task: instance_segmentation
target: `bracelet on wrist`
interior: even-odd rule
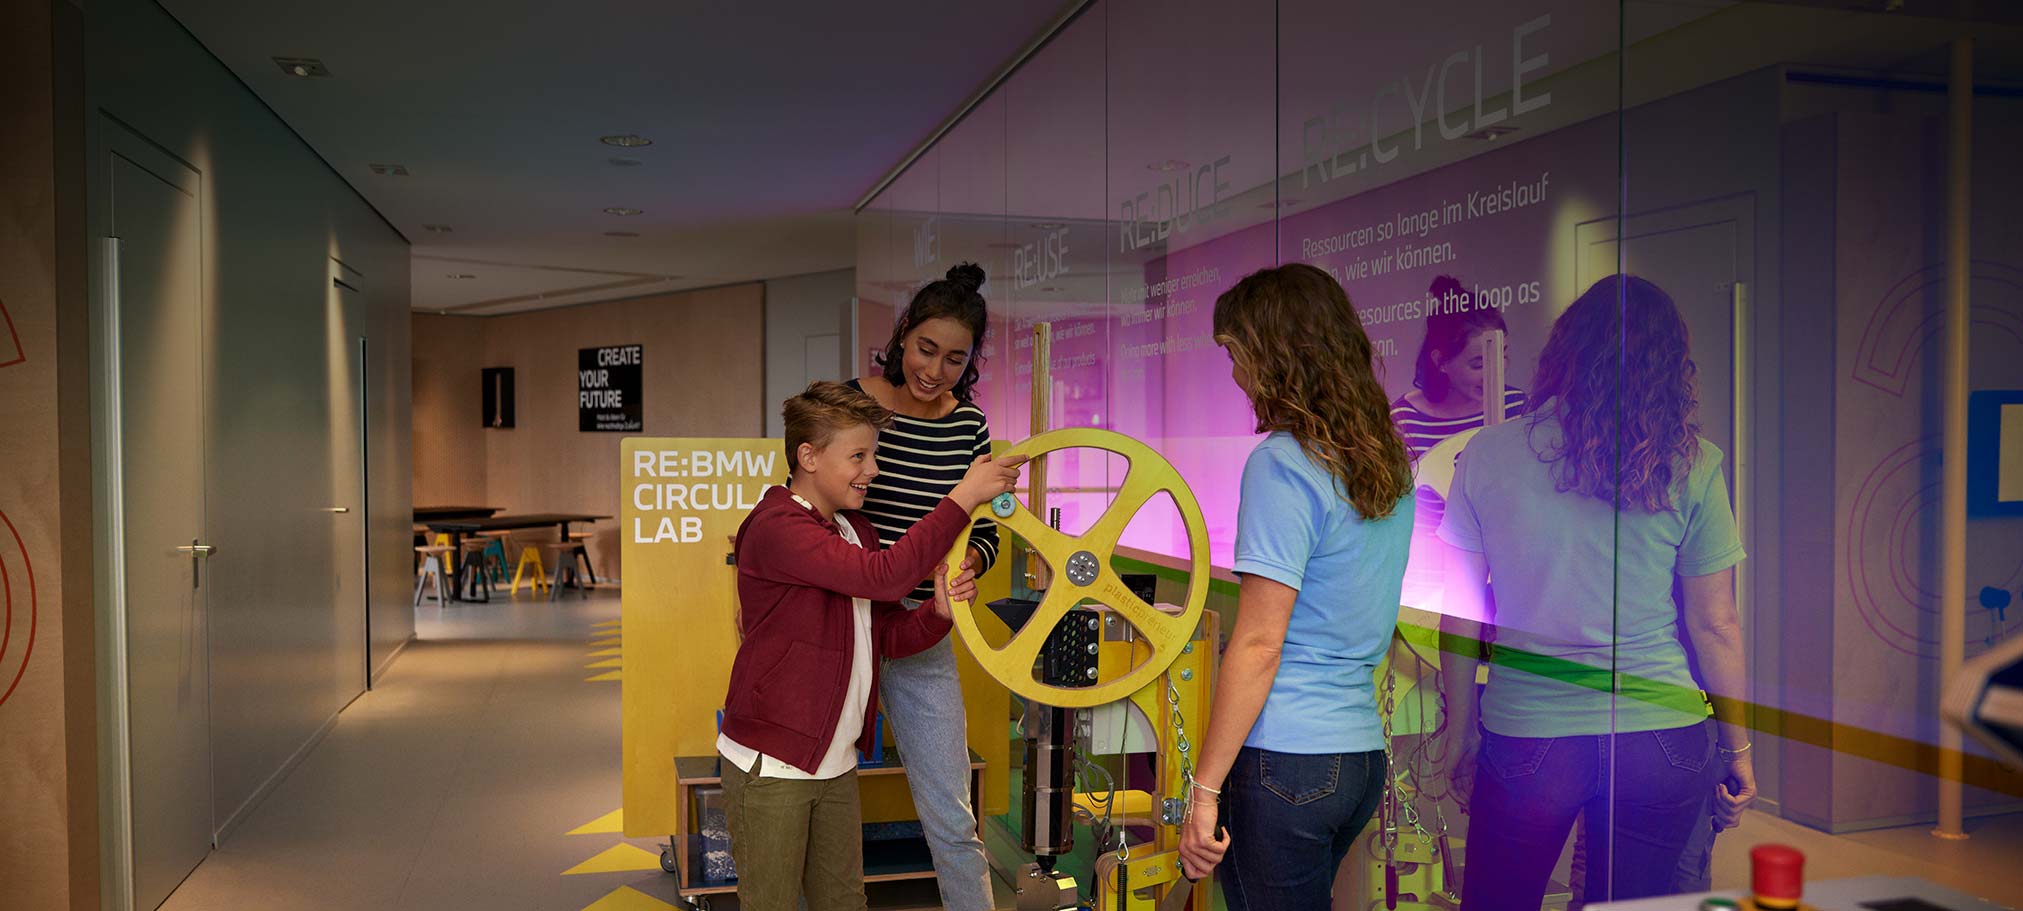
[[[1752,749],[1754,743],[1747,743],[1737,748],[1730,748],[1717,745],[1717,752],[1724,758],[1737,758],[1746,754]]]

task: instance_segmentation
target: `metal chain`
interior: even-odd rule
[[[1416,804],[1405,792],[1405,784],[1413,777],[1412,770],[1400,769],[1396,763],[1393,747],[1393,718],[1396,708],[1396,663],[1394,650],[1391,661],[1387,662],[1383,696],[1380,709],[1387,773],[1386,780],[1386,801],[1391,804],[1398,818],[1424,842],[1430,842],[1433,836],[1425,829]],[[1387,831],[1385,836],[1387,847],[1395,844],[1395,832]]]
[[[1191,745],[1185,730],[1185,719],[1180,707],[1178,690],[1173,684],[1170,671],[1163,676],[1166,681],[1167,699],[1175,734],[1177,749],[1180,755],[1182,775],[1189,792],[1186,796],[1190,805],[1194,783],[1191,755]]]
[[[1191,744],[1185,729],[1185,717],[1180,707],[1180,697],[1173,683],[1173,675],[1170,668],[1163,676],[1166,683],[1166,697],[1175,738],[1176,748],[1180,756],[1181,772],[1184,787],[1183,822],[1192,815],[1195,784],[1191,754]]]

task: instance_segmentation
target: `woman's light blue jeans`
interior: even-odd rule
[[[951,637],[917,655],[887,661],[881,675],[882,705],[906,770],[906,777],[932,856],[945,911],[989,911],[994,907],[989,869],[969,791],[971,779],[965,710]],[[909,599],[905,606],[916,609],[917,604]]]

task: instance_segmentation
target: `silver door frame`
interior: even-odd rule
[[[92,264],[89,306],[94,331],[91,338],[92,456],[93,483],[97,507],[93,510],[95,605],[96,619],[101,866],[100,906],[109,911],[134,911],[130,704],[128,698],[127,601],[125,567],[120,321],[120,240],[111,234],[110,168],[115,154],[203,201],[202,174],[194,166],[153,143],[103,110],[87,125],[91,167],[100,171],[89,213]]]
[[[346,294],[356,295],[359,323],[355,326],[344,320],[344,329],[360,333],[346,338],[355,371],[351,392],[355,396],[359,469],[356,481],[358,487],[357,520],[359,527],[359,566],[340,571],[359,571],[361,598],[356,606],[362,613],[360,629],[364,651],[360,689],[345,706],[374,687],[372,624],[371,481],[369,343],[368,329],[369,309],[363,290],[364,274],[334,255],[329,260],[329,293],[341,301]]]

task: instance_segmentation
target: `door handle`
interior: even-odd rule
[[[191,545],[177,546],[173,549],[192,555],[192,589],[201,588],[201,558],[208,558],[218,550],[215,546],[201,544],[198,539],[193,539]]]
[[[327,507],[324,511],[334,514],[343,514],[351,512],[348,507]]]

